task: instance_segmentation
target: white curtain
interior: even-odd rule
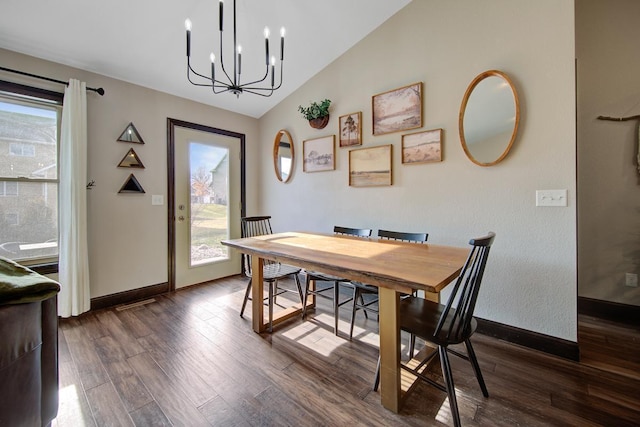
[[[87,124],[86,101],[86,83],[71,78],[65,92],[63,104],[60,151],[59,224],[59,279],[61,290],[58,299],[58,314],[63,317],[76,316],[90,309],[89,267],[88,262],[86,187],[87,179]]]

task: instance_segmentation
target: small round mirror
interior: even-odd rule
[[[284,183],[288,182],[291,178],[293,169],[294,159],[294,150],[292,138],[288,131],[283,129],[277,132],[274,142],[273,154],[275,174],[278,180]]]
[[[509,78],[502,72],[495,70],[491,70],[480,74],[471,83],[465,93],[460,110],[459,119],[459,130],[462,146],[466,154],[471,161],[481,166],[489,166],[497,164],[506,157],[515,139],[519,122],[519,102],[516,90]]]

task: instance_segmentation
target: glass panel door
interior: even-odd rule
[[[241,196],[241,146],[239,138],[196,128],[174,126],[174,215],[175,289],[240,273],[241,262],[239,254],[220,244],[223,239],[240,237]]]

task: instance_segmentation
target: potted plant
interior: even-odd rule
[[[311,127],[318,129],[324,128],[327,124],[329,120],[329,107],[331,102],[329,99],[325,99],[319,103],[315,102],[311,102],[310,107],[302,107],[301,104],[298,108],[298,112],[302,113],[303,117],[309,121]]]

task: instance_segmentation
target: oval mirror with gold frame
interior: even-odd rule
[[[478,75],[471,83],[465,93],[461,106],[459,116],[459,130],[462,146],[468,158],[474,163],[481,166],[492,166],[503,160],[509,152],[515,140],[519,123],[520,113],[518,95],[512,82],[506,74],[497,70],[489,70]]]
[[[282,129],[277,133],[274,141],[273,152],[274,168],[277,179],[282,182],[285,183],[289,182],[292,176],[294,161],[294,148],[293,141],[290,134],[287,130]]]

